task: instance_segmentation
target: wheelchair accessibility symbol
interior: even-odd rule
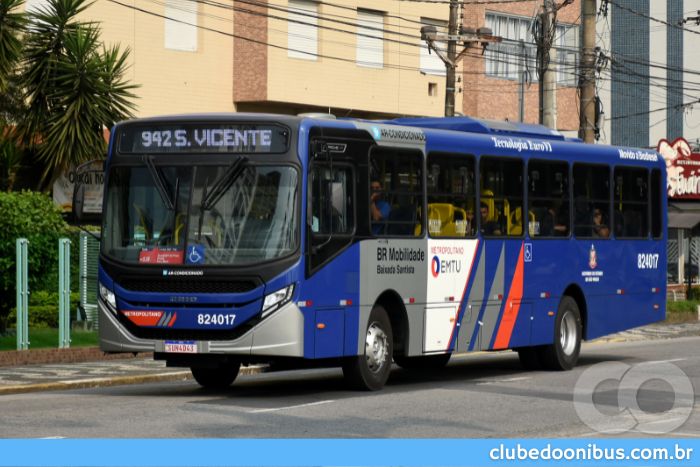
[[[204,245],[195,244],[188,247],[185,259],[187,264],[203,264],[205,259],[204,254]]]
[[[530,243],[525,243],[524,246],[524,262],[531,262],[532,260],[532,244]]]

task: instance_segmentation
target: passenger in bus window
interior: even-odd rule
[[[600,209],[596,208],[593,213],[593,226],[592,233],[593,237],[598,238],[608,238],[610,234],[610,230],[608,226],[604,223],[602,211]]]
[[[485,203],[481,203],[480,207],[481,219],[481,233],[484,235],[501,235],[501,231],[498,225],[495,221],[489,220],[489,208]]]
[[[560,213],[556,206],[553,205],[548,208],[546,213],[543,218],[541,226],[541,236],[566,236],[568,233],[568,228],[567,226],[568,222]]]
[[[466,223],[463,235],[471,236],[474,235],[475,231],[475,226],[474,213],[472,209],[467,209],[466,214],[466,219],[465,221]]]
[[[370,184],[371,192],[371,203],[370,207],[372,224],[372,232],[374,235],[385,234],[385,221],[388,220],[391,210],[391,205],[383,199],[384,195],[382,185],[379,179],[373,179]]]

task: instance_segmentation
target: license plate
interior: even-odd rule
[[[164,351],[170,353],[198,353],[197,345],[195,341],[166,341]]]

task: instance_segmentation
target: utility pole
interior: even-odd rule
[[[556,130],[556,74],[554,69],[549,65],[553,61],[552,50],[555,26],[555,21],[554,17],[555,13],[553,0],[544,0],[543,11],[541,15],[541,34],[543,51],[540,55],[540,68],[539,93],[541,101],[540,112],[540,124]]]
[[[581,65],[580,86],[580,119],[579,136],[585,143],[593,143],[595,138],[595,129],[597,122],[595,121],[596,107],[595,84],[595,73],[596,53],[595,49],[596,27],[595,21],[596,17],[596,0],[582,0],[583,45]]]
[[[525,107],[524,104],[525,94],[526,74],[524,60],[525,62],[525,43],[523,39],[520,39],[519,44],[520,53],[519,54],[519,93],[518,91],[519,99],[519,122],[524,122]]]
[[[452,40],[451,37],[456,37],[459,33],[458,16],[459,18],[459,4],[457,0],[450,0],[449,12],[448,33],[449,39],[447,45],[447,61],[445,61],[446,71],[446,84],[445,107],[445,116],[454,116],[456,81],[456,67],[457,47],[456,40]]]
[[[553,0],[543,0],[543,9],[539,17],[539,33],[536,38],[538,50],[538,55],[539,101],[540,105],[539,114],[539,122],[549,128],[556,129],[556,68],[551,67],[550,63],[556,60],[556,51],[553,47],[556,27],[556,16],[558,11],[563,7],[572,3],[574,0],[566,0],[557,6]]]
[[[446,68],[445,116],[450,117],[455,116],[456,66],[458,62],[470,47],[481,44],[483,54],[488,43],[501,42],[501,37],[493,36],[491,29],[487,28],[480,28],[476,30],[469,28],[462,28],[458,21],[460,0],[450,0],[450,8],[448,28],[448,34],[438,33],[436,26],[421,26],[421,40],[426,41],[429,51],[435,52],[444,63]],[[436,46],[436,42],[447,42],[447,50],[446,54]],[[461,41],[463,49],[457,54],[457,45]]]

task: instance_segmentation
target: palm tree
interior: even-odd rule
[[[119,47],[105,48],[100,41],[100,31],[97,23],[77,21],[76,17],[90,5],[84,0],[49,0],[45,7],[29,14],[29,26],[26,33],[21,81],[28,108],[19,129],[25,143],[35,148],[38,160],[44,168],[41,184],[46,189],[64,171],[83,162],[102,157],[106,149],[103,132],[117,121],[130,117],[134,108],[132,91],[135,87],[124,80],[130,50],[120,51]]]
[[[24,107],[18,85],[17,67],[22,51],[21,38],[26,22],[24,14],[20,13],[23,0],[0,0],[0,188],[11,192],[14,185],[17,173],[22,164],[23,151],[19,148],[13,139],[14,133],[12,125],[16,124],[24,113]]]
[[[4,95],[7,91],[8,83],[14,74],[22,50],[20,37],[25,25],[25,18],[23,14],[19,13],[23,0],[0,0],[0,95]]]

